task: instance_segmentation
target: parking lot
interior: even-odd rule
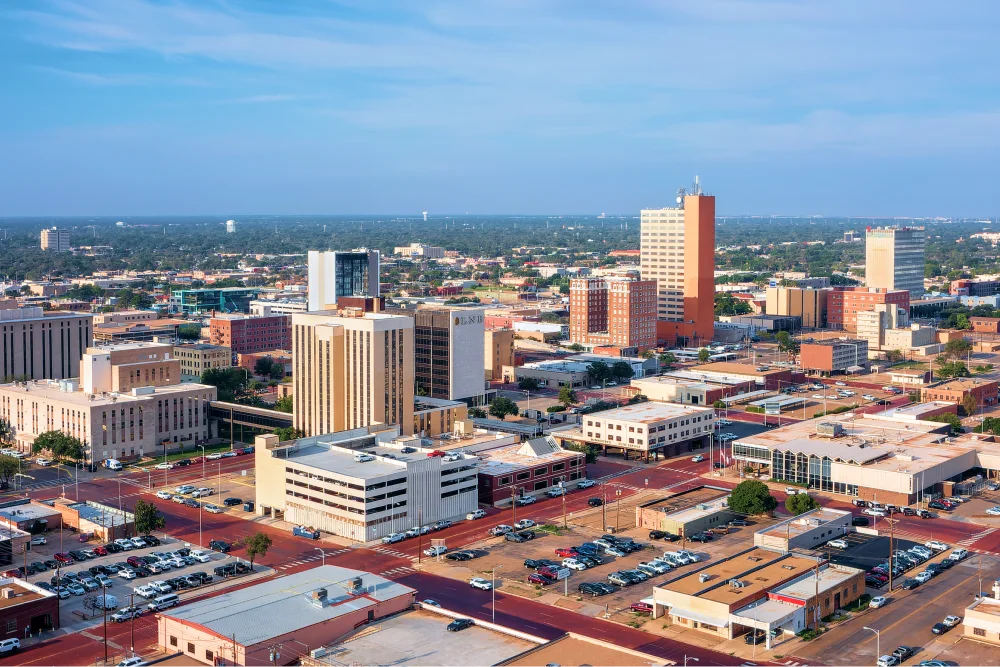
[[[107,588],[107,593],[116,597],[118,608],[127,606],[134,589],[156,581],[164,581],[177,577],[184,577],[201,572],[211,576],[213,585],[220,583],[220,577],[215,576],[214,569],[218,566],[239,560],[226,554],[206,550],[210,560],[167,570],[144,578],[126,579],[114,574],[108,575],[112,583]],[[64,577],[71,573],[91,575],[89,568],[105,565],[126,564],[126,558],[175,551],[182,548],[197,549],[197,545],[191,545],[163,535],[157,535],[160,545],[89,558],[82,562],[76,562],[28,576],[29,583],[50,583],[57,572]],[[100,617],[96,611],[87,608],[90,599],[100,594],[102,589],[86,590],[84,594],[71,594],[60,601],[60,624],[65,626]],[[28,563],[53,561],[53,555],[60,551],[59,531],[50,531],[46,536],[46,545],[34,545],[28,555]],[[75,549],[81,550],[104,546],[103,542],[78,542],[78,534],[63,530],[62,547],[65,552]],[[205,591],[204,586],[177,591],[181,598],[192,596]],[[144,606],[149,602],[139,595],[135,595],[134,604]],[[234,577],[226,581],[238,582],[242,577]]]

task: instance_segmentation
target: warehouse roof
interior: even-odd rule
[[[378,603],[414,593],[414,589],[371,573],[331,565],[311,569],[195,602],[165,613],[165,616],[187,623],[200,625],[223,638],[247,647],[333,619],[356,610],[374,606]],[[361,585],[354,589],[353,582],[359,579]],[[325,591],[326,601],[320,601]]]

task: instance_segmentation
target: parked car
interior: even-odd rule
[[[500,536],[505,535],[513,530],[511,526],[504,524],[500,524],[490,529],[489,534],[495,536]]]
[[[533,496],[522,496],[515,499],[515,504],[518,506],[524,506],[532,504],[536,502],[536,498]]]
[[[537,585],[545,586],[552,583],[556,580],[543,574],[533,573],[528,575],[526,579],[527,583]]]
[[[870,524],[870,520],[866,517],[862,516],[856,516],[852,518],[852,526],[867,526]]]
[[[951,627],[943,623],[938,622],[934,624],[931,629],[932,633],[940,635],[946,633]]]
[[[577,483],[577,488],[584,489],[589,488],[596,485],[596,483],[594,480],[586,479],[582,479]]]
[[[877,609],[883,607],[887,603],[888,599],[883,596],[877,596],[872,598],[869,602],[869,607]]]
[[[536,525],[536,521],[529,519],[522,519],[514,523],[514,528],[518,530],[522,530],[528,528],[530,528]]]
[[[593,497],[588,499],[588,506],[593,507],[601,507],[604,503],[603,499],[598,497]]]
[[[486,516],[486,512],[481,509],[477,509],[467,514],[466,519],[469,520],[474,520],[482,518]]]
[[[446,630],[452,632],[457,632],[472,626],[475,625],[474,620],[467,618],[460,618],[454,620],[446,626]]]
[[[586,564],[579,560],[575,558],[569,557],[571,558],[565,558],[562,562],[563,567],[575,570],[582,571],[587,569]]]
[[[958,625],[962,620],[962,618],[954,615],[949,615],[944,618],[942,622],[950,628]]]
[[[902,589],[905,590],[912,590],[916,588],[920,585],[920,581],[916,579],[908,579],[903,582]]]
[[[849,543],[845,539],[841,539],[837,538],[839,539],[830,540],[827,545],[834,548],[842,549],[846,549],[849,547]]]
[[[493,589],[493,585],[491,581],[481,578],[477,577],[473,577],[469,582],[470,586],[481,590],[488,591]]]
[[[893,655],[886,654],[879,657],[877,661],[877,667],[894,667],[899,664],[899,659]]]
[[[705,457],[702,455],[697,455],[691,458],[692,463],[693,462],[699,463],[704,461]]]
[[[653,606],[645,602],[639,601],[631,604],[629,608],[631,612],[642,613],[649,613],[651,614],[653,610]]]

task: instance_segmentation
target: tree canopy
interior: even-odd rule
[[[85,452],[85,446],[79,439],[59,431],[52,430],[38,434],[32,444],[32,453],[36,454],[47,452],[56,457],[78,461],[84,458]]]
[[[798,515],[810,510],[817,508],[819,505],[816,500],[806,493],[798,493],[787,497],[785,503],[786,510],[793,515]]]
[[[568,407],[570,405],[577,402],[577,394],[570,386],[564,386],[560,388],[558,396],[558,401],[563,405]]]
[[[250,569],[253,570],[253,565],[257,556],[264,556],[272,545],[272,540],[266,533],[258,532],[246,537],[243,541],[246,555],[250,563]]]
[[[489,414],[494,417],[501,420],[505,419],[507,415],[516,416],[519,414],[519,409],[516,403],[510,399],[503,397],[498,397],[489,405]]]
[[[155,504],[146,501],[142,499],[138,499],[135,504],[133,511],[135,519],[135,529],[138,534],[148,534],[155,530],[162,529],[165,525],[165,519]]]
[[[757,480],[745,480],[734,488],[729,498],[729,506],[731,510],[739,514],[752,515],[761,515],[773,511],[777,506],[777,501],[771,494],[766,484]]]
[[[529,391],[534,391],[538,390],[540,386],[539,382],[536,378],[530,377],[526,377],[521,379],[518,383],[518,387],[522,390]]]

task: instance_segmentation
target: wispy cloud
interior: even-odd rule
[[[283,102],[292,101],[301,99],[299,96],[287,94],[260,94],[256,95],[251,95],[229,100],[225,100],[221,103],[228,104],[261,104]]]
[[[108,74],[70,70],[49,66],[33,66],[34,70],[64,78],[79,83],[97,86],[134,86],[157,85],[200,86],[209,85],[205,80],[189,77],[155,75],[143,74]]]

